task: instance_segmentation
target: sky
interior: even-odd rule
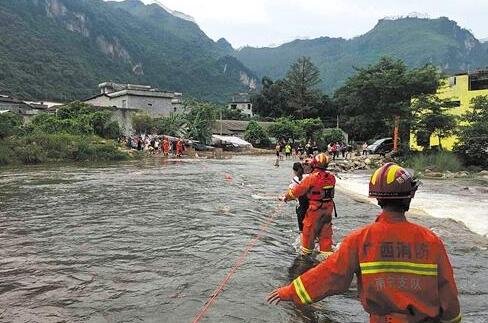
[[[248,45],[258,47],[277,45],[299,38],[304,39],[324,36],[350,38],[361,35],[372,29],[379,19],[390,16],[404,16],[415,12],[433,18],[444,16],[456,21],[460,26],[469,30],[479,39],[488,37],[488,0],[158,0],[171,9],[179,11],[194,17],[202,30],[210,37],[215,40],[224,37],[236,48]],[[147,3],[153,0],[142,0]]]

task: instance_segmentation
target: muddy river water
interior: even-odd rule
[[[290,179],[291,162],[284,162],[281,167],[274,169],[272,157],[237,157],[231,160],[211,161],[202,160],[170,161],[158,159],[106,165],[56,165],[0,169],[0,322],[191,322],[199,310],[233,265],[246,244],[253,238],[278,203],[274,198],[287,187]],[[207,313],[202,322],[367,322],[368,318],[357,299],[357,291],[354,285],[347,294],[329,298],[314,305],[298,308],[290,304],[268,305],[265,301],[266,294],[274,288],[287,283],[296,271],[294,242],[297,232],[293,203],[280,209],[280,214],[251,252]],[[488,238],[472,232],[462,224],[452,220],[421,215],[411,215],[411,219],[431,228],[444,239],[452,261],[458,285],[465,322],[488,322]],[[339,217],[334,220],[335,240],[340,241],[343,236],[359,226],[373,221],[378,211],[377,207],[339,192],[336,199]]]

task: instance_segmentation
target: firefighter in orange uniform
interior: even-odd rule
[[[176,144],[176,155],[177,157],[181,157],[183,153],[184,147],[183,141],[180,139],[179,138]]]
[[[163,150],[164,156],[166,156],[167,157],[169,153],[169,141],[167,137],[164,137],[163,140]]]
[[[311,255],[315,246],[315,238],[319,237],[320,254],[323,259],[332,254],[332,213],[334,209],[334,204],[333,199],[336,180],[334,175],[326,170],[330,160],[328,155],[321,153],[312,159],[311,163],[312,169],[312,173],[301,182],[286,193],[280,199],[286,202],[306,195],[310,203],[303,222],[302,241],[302,255]]]
[[[372,175],[369,186],[369,196],[376,199],[383,210],[374,223],[356,231],[344,239],[339,250],[322,263],[297,278],[289,285],[275,290],[268,296],[268,302],[292,301],[298,304],[307,304],[316,302],[328,296],[342,293],[348,290],[354,275],[356,273],[361,303],[370,316],[370,322],[443,322],[456,323],[461,322],[461,317],[458,293],[451,266],[444,246],[440,238],[428,229],[407,221],[405,216],[418,185],[409,172],[403,168],[393,163],[388,163],[380,168]]]

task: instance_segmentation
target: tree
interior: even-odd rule
[[[440,75],[434,66],[429,65],[416,69],[408,70],[406,65],[398,59],[384,57],[377,63],[364,68],[357,68],[357,74],[348,79],[342,88],[337,90],[334,97],[341,117],[341,127],[355,139],[363,141],[374,138],[387,137],[392,135],[395,116],[400,116],[402,122],[400,135],[402,144],[409,144],[410,128],[413,119],[413,115],[410,108],[412,99],[418,96],[435,93],[439,85]]]
[[[336,127],[337,121],[338,112],[338,108],[334,101],[327,94],[323,94],[316,108],[316,116],[321,119],[323,123],[326,128],[331,128]]]
[[[428,140],[424,141],[424,148],[430,148],[430,138],[433,135],[437,135],[439,148],[442,150],[442,139],[446,138],[454,133],[456,125],[456,116],[449,113],[449,110],[457,105],[449,99],[441,99],[434,95],[424,95],[412,101],[412,111],[414,115],[414,119],[412,125],[412,129],[422,133]]]
[[[288,94],[288,105],[292,108],[293,115],[303,118],[311,115],[320,100],[321,93],[319,89],[319,86],[321,82],[319,69],[310,61],[312,60],[308,57],[301,57],[293,64],[288,72],[285,80],[285,84]]]
[[[214,104],[203,102],[192,101],[187,103],[185,108],[187,111],[186,117],[188,133],[188,137],[206,144],[210,142],[212,134],[212,129],[216,119],[218,110]]]
[[[306,119],[298,120],[296,122],[297,126],[303,129],[304,134],[306,140],[310,140],[314,141],[318,140],[324,128],[324,126],[322,122],[319,118],[314,118],[316,119],[308,118],[310,119]]]
[[[265,77],[262,80],[262,88],[261,93],[253,96],[251,98],[253,105],[254,112],[264,118],[277,118],[291,115],[291,111],[288,105],[288,100],[289,96],[284,81],[280,80],[275,82],[269,78]]]
[[[5,138],[13,135],[16,134],[22,124],[22,120],[19,116],[15,114],[10,112],[5,112],[7,113],[1,113],[0,116],[0,139],[4,139]]]
[[[471,99],[471,110],[462,116],[463,123],[457,133],[459,140],[454,149],[464,160],[468,165],[476,165],[488,168],[488,96],[479,96]]]
[[[303,129],[298,126],[296,122],[288,118],[278,118],[268,129],[268,133],[272,136],[278,140],[290,140],[295,141],[303,138],[305,134],[304,133]]]
[[[154,122],[156,130],[159,135],[165,135],[184,138],[187,137],[187,125],[186,120],[184,116],[180,114],[171,114],[170,116],[157,119]]]
[[[244,135],[244,139],[252,144],[253,146],[258,147],[269,147],[271,143],[271,142],[265,129],[255,121],[250,121],[245,131]]]
[[[138,112],[132,115],[132,126],[137,134],[146,134],[155,129],[155,125],[154,120],[148,113],[144,112]]]
[[[325,129],[321,134],[322,138],[321,138],[324,145],[327,145],[331,143],[341,142],[345,139],[341,130],[333,128],[329,129]]]

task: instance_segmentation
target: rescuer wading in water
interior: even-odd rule
[[[324,259],[332,253],[332,213],[334,209],[334,204],[333,199],[336,180],[334,175],[326,170],[330,160],[328,155],[321,153],[314,157],[311,162],[312,172],[298,184],[290,189],[279,199],[285,202],[291,200],[306,196],[309,202],[309,205],[303,221],[303,228],[301,236],[302,240],[301,250],[303,255],[311,255],[315,246],[315,238],[319,239],[320,258]]]
[[[358,281],[358,287],[361,303],[370,316],[370,322],[387,322],[391,323],[408,322],[443,322],[456,323],[461,322],[461,317],[458,293],[451,266],[443,242],[430,230],[407,221],[405,217],[418,186],[409,171],[393,163],[389,163],[375,171],[371,178],[369,186],[369,196],[377,199],[382,210],[375,222],[356,231],[345,238],[339,249],[325,261],[297,278],[289,285],[275,290],[268,296],[268,302],[291,301],[297,304],[308,304],[316,302],[328,296],[347,292],[355,273]]]

